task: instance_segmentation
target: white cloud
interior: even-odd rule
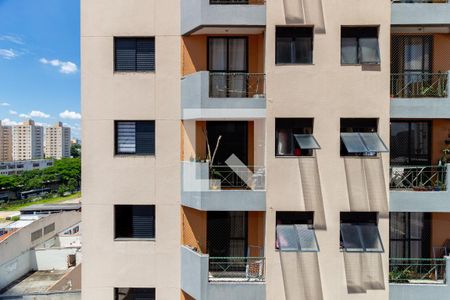
[[[76,64],[72,62],[68,61],[61,61],[57,59],[49,60],[45,58],[41,58],[39,61],[43,64],[47,64],[59,68],[59,72],[65,74],[69,74],[74,73],[78,71],[78,68]]]
[[[10,104],[6,102],[1,102],[0,100],[0,106],[10,106]]]
[[[9,114],[13,115],[17,115],[18,113],[17,112],[13,110],[9,110]]]
[[[15,121],[8,119],[10,118],[6,118],[2,120],[1,119],[2,125],[9,126],[17,125],[20,123]]]
[[[64,119],[81,119],[81,114],[73,111],[66,110],[58,115]]]
[[[50,116],[50,115],[40,111],[36,111],[32,110],[29,114],[23,114],[25,113],[19,114],[19,117],[23,118],[27,118],[28,119],[33,117],[38,118],[49,118]]]
[[[16,44],[23,45],[24,43],[24,42],[21,37],[14,35],[0,35],[0,40],[5,41],[11,42]]]
[[[40,126],[42,126],[47,127],[51,125],[49,123],[41,122],[35,122],[35,125]]]
[[[16,50],[10,49],[0,49],[0,57],[5,59],[10,60],[18,56],[18,53],[14,51]]]

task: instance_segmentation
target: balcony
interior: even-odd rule
[[[206,254],[201,254],[193,250],[187,246],[181,246],[181,287],[183,291],[198,300],[207,299],[254,299],[256,300],[265,299],[265,257],[228,257],[226,258],[212,257]]]
[[[450,194],[448,190],[449,169],[448,164],[441,166],[392,166],[390,169],[390,211],[401,212],[441,212],[450,210]]]
[[[442,284],[446,282],[446,258],[391,258],[389,261],[390,272],[389,270],[389,283],[408,284]]]
[[[266,109],[265,88],[265,75],[258,73],[228,73],[201,71],[185,76],[182,80],[182,119],[243,119],[248,119],[265,118]]]
[[[265,168],[261,166],[211,166],[206,162],[198,162],[182,161],[182,205],[204,211],[229,211],[233,210],[252,211],[265,211]]]
[[[415,73],[404,74],[406,73],[391,74],[391,118],[450,118],[450,113],[449,78],[449,72],[445,73]]]
[[[448,0],[393,0],[392,3],[391,21],[393,25],[439,25],[450,24],[450,5]]]
[[[181,2],[181,31],[182,35],[197,34],[226,34],[231,33],[236,34],[255,33],[259,33],[263,31],[266,23],[266,6],[264,0],[252,0],[248,1],[244,0],[185,0]]]

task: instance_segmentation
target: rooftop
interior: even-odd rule
[[[49,271],[41,271],[31,272],[19,279],[13,282],[7,287],[2,291],[0,291],[0,295],[5,296],[23,295],[26,294],[41,293],[45,292],[63,277],[67,270],[53,270]]]

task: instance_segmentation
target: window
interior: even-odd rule
[[[275,123],[276,136],[275,143],[275,152],[277,156],[313,156],[313,150],[320,149],[320,146],[312,134],[313,130],[313,118],[276,118]]]
[[[346,252],[384,252],[384,250],[377,225],[378,223],[378,214],[374,212],[341,212],[340,217],[340,249]]]
[[[55,223],[52,223],[44,227],[44,235],[48,234],[49,233],[54,231],[55,229]]]
[[[285,252],[318,252],[319,248],[313,226],[313,212],[276,212],[276,249]]]
[[[42,229],[38,229],[40,230],[37,230],[31,233],[31,242],[32,242],[42,237]]]
[[[341,27],[341,64],[380,64],[380,57],[378,39],[378,27]]]
[[[392,121],[390,127],[391,131],[390,136],[390,143],[391,147],[390,158],[391,165],[431,165],[431,123],[426,121]]]
[[[155,153],[155,121],[115,121],[116,143],[116,154],[154,155]]]
[[[376,156],[377,153],[382,152],[389,152],[386,146],[379,136],[377,132],[378,123],[377,119],[341,119],[341,156]]]
[[[155,239],[155,205],[115,205],[115,239],[119,239],[123,238],[126,239],[130,238],[141,239]]]
[[[415,212],[392,212],[390,215],[390,258],[423,258],[430,257],[430,250],[431,246],[430,242],[431,228],[431,213]],[[441,257],[439,255],[435,257]]]
[[[115,300],[154,300],[156,299],[155,295],[156,293],[155,288],[115,288],[114,295],[115,293]]]
[[[139,38],[117,37],[114,39],[115,53],[115,71],[120,72],[136,72],[155,71],[155,38]]]
[[[276,27],[276,64],[312,64],[313,60],[313,27]]]

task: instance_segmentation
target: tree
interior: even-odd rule
[[[73,158],[80,158],[81,156],[81,145],[76,143],[71,145],[70,153]]]

